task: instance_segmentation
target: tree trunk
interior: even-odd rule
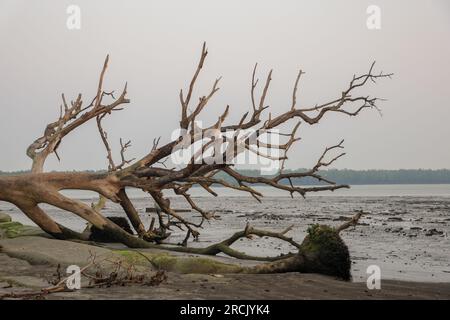
[[[298,253],[291,257],[264,264],[261,264],[254,267],[244,269],[243,273],[279,273],[290,272],[315,273],[333,276],[345,280],[351,280],[351,262],[348,248],[344,242],[340,237],[338,231],[328,226],[320,225],[313,225],[308,230],[308,234],[303,241]]]

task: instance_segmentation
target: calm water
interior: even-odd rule
[[[411,196],[449,197],[450,197],[450,184],[444,184],[422,185],[414,184],[416,185],[355,185],[348,189],[339,189],[333,192],[329,191],[316,193],[309,193],[307,197],[320,196],[369,197]],[[281,190],[266,186],[258,186],[254,188],[268,197],[290,197],[288,192]],[[249,197],[248,193],[222,187],[215,188],[219,196],[234,197]],[[95,193],[83,191],[72,190],[63,192],[72,197],[86,199],[92,198],[94,199],[98,197]],[[190,195],[197,197],[209,197],[212,196],[202,188],[191,188]],[[131,198],[137,198],[146,197],[145,193],[139,190],[127,190]],[[167,196],[173,196],[173,193],[168,192]]]

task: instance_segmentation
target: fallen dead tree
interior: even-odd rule
[[[85,103],[80,94],[70,103],[63,94],[60,114],[56,121],[47,125],[42,136],[35,140],[27,150],[27,154],[32,160],[32,169],[30,174],[0,177],[0,200],[12,203],[47,233],[58,239],[88,240],[89,235],[68,229],[50,218],[39,205],[48,204],[77,215],[123,244],[133,248],[164,248],[168,250],[214,255],[222,253],[238,258],[274,261],[245,272],[316,271],[322,273],[332,274],[321,267],[323,254],[319,258],[306,254],[308,248],[317,253],[316,240],[324,240],[323,236],[340,248],[345,245],[338,236],[339,230],[318,226],[312,227],[308,236],[300,245],[285,235],[288,229],[280,233],[258,230],[247,226],[245,230],[217,244],[201,249],[187,247],[188,241],[199,237],[204,221],[216,219],[215,214],[199,207],[188,192],[192,187],[199,186],[214,196],[218,196],[213,186],[218,185],[247,193],[258,201],[264,196],[251,185],[260,184],[287,191],[292,197],[296,193],[304,197],[307,193],[348,188],[348,185],[339,185],[320,175],[319,170],[332,164],[345,153],[330,154],[343,148],[343,141],[325,149],[313,168],[303,172],[284,172],[284,166],[289,149],[299,140],[297,132],[301,124],[315,125],[327,115],[333,113],[356,117],[361,111],[371,108],[377,109],[377,98],[354,93],[366,84],[392,75],[383,73],[375,74],[373,63],[367,73],[352,78],[347,87],[335,99],[310,107],[298,107],[296,93],[303,71],[298,71],[292,94],[292,101],[285,112],[275,116],[267,111],[266,99],[272,78],[272,70],[268,74],[258,99],[255,93],[259,82],[256,78],[257,65],[253,70],[251,86],[251,108],[235,124],[226,124],[231,107],[226,106],[215,123],[201,129],[197,124],[199,116],[219,89],[220,78],[215,80],[211,89],[207,94],[194,101],[193,92],[208,53],[204,44],[200,59],[187,91],[180,90],[181,118],[179,123],[180,137],[160,146],[160,139],[154,139],[150,152],[138,159],[127,160],[125,153],[132,142],[120,140],[120,164],[115,161],[102,120],[109,115],[123,109],[130,101],[127,97],[127,84],[119,95],[103,90],[103,80],[108,66],[109,55],[104,62],[95,96],[89,103]],[[52,154],[59,158],[58,149],[64,137],[92,119],[96,120],[99,133],[106,150],[109,171],[103,173],[59,172],[45,173],[44,168],[45,160]],[[299,254],[277,257],[253,257],[231,249],[232,243],[242,237],[249,237],[253,235],[272,237],[288,242],[299,250]],[[280,163],[280,170],[274,177],[254,177],[243,175],[233,168],[233,160],[243,153],[250,153]],[[140,189],[148,194],[160,209],[148,228],[144,226],[135,207],[127,194],[129,188]],[[120,204],[137,235],[127,232],[105,217],[101,212],[105,199]],[[171,190],[186,201],[192,209],[200,214],[199,221],[190,221],[171,207],[169,199],[162,192],[166,190]],[[60,191],[70,189],[95,191],[102,197],[99,204],[90,206],[80,201],[64,196]],[[193,152],[189,160],[178,168],[166,168],[166,162],[175,153],[192,147],[200,142],[202,146]],[[159,244],[170,236],[170,231],[174,228],[185,230],[186,236],[180,246],[166,246]],[[299,179],[311,176],[324,184],[319,186],[301,187],[292,183],[293,178]],[[274,133],[287,141],[273,144],[263,139]],[[218,172],[228,174],[236,183],[231,183],[217,177]],[[288,132],[282,133],[277,130],[291,125]],[[348,278],[343,272],[334,272],[343,278]],[[272,156],[271,150],[277,151],[277,156]]]

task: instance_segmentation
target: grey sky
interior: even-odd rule
[[[0,0],[0,133],[0,170],[5,171],[30,168],[30,162],[25,153],[26,147],[42,133],[44,126],[58,117],[61,92],[72,98],[81,91],[87,101],[94,96],[99,72],[105,55],[111,54],[110,67],[106,76],[105,90],[120,90],[128,80],[131,103],[125,110],[110,117],[104,123],[116,150],[119,137],[130,139],[134,142],[129,155],[139,156],[149,151],[154,137],[161,136],[167,140],[178,124],[180,111],[178,96],[179,89],[187,86],[198,58],[202,42],[207,41],[209,55],[196,95],[206,93],[216,76],[223,76],[221,90],[209,106],[203,120],[212,122],[227,103],[231,106],[231,119],[236,119],[250,108],[249,88],[252,68],[255,62],[259,62],[261,79],[271,67],[275,70],[268,100],[274,115],[289,108],[292,87],[298,68],[307,71],[300,84],[298,99],[301,106],[313,105],[337,97],[354,74],[366,71],[373,60],[377,61],[377,70],[395,73],[395,77],[361,91],[390,99],[382,104],[383,118],[374,111],[367,111],[358,118],[333,115],[314,128],[302,127],[302,140],[290,155],[289,167],[311,166],[324,147],[345,138],[347,156],[339,160],[335,167],[360,169],[433,168],[450,168],[450,92],[449,88],[450,62],[450,3],[446,1],[235,1],[80,1],[38,1]],[[52,157],[46,167],[51,170],[106,168],[106,158],[93,122],[67,137],[60,149],[61,163]],[[81,7],[81,30],[71,31],[66,28],[66,7],[75,3]],[[366,9],[371,3],[381,7],[381,30],[368,30],[366,26]]]

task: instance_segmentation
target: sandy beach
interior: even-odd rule
[[[206,299],[242,300],[249,299],[258,300],[271,299],[374,299],[450,299],[450,283],[441,283],[413,282],[394,280],[382,280],[381,290],[369,290],[364,282],[348,282],[321,275],[293,273],[261,275],[225,274],[206,274],[167,272],[167,280],[156,286],[136,285],[116,286],[97,288],[84,288],[70,292],[62,292],[37,297],[43,299],[162,299],[166,300],[177,299],[201,300]],[[81,263],[84,249],[80,249],[78,244],[65,243],[57,240],[47,240],[46,250],[31,254],[25,250],[36,239],[23,237],[19,246],[2,243],[8,253],[0,253],[0,294],[36,292],[43,288],[49,287],[57,269],[56,261],[60,261],[63,266],[69,263]],[[73,255],[68,260],[66,255],[56,252],[69,251],[73,245],[78,253]],[[155,272],[149,267],[148,273]],[[222,258],[222,262],[230,262]]]
[[[401,195],[387,196],[371,190],[372,196],[358,194],[362,188],[356,188],[352,195],[343,197],[341,193],[297,199],[268,195],[262,204],[256,204],[248,198],[229,195],[219,198],[212,198],[198,195],[196,201],[206,208],[216,211],[219,219],[205,226],[198,242],[192,242],[192,246],[203,247],[220,240],[241,229],[248,222],[254,227],[277,230],[294,225],[291,235],[299,241],[305,236],[307,226],[316,223],[336,226],[349,218],[354,210],[363,210],[367,212],[356,227],[345,230],[342,235],[351,252],[353,280],[349,283],[321,275],[292,273],[272,275],[208,274],[183,274],[168,271],[168,282],[150,288],[143,286],[86,289],[75,292],[54,294],[48,297],[54,299],[89,299],[93,298],[112,299],[212,299],[421,299],[450,299],[450,252],[444,249],[449,246],[450,218],[450,198],[439,194],[434,190],[435,195],[413,194],[400,190]],[[1,292],[30,289],[30,283],[44,286],[55,270],[56,261],[65,259],[54,253],[56,259],[48,260],[48,251],[39,259],[16,255],[3,252],[0,256],[0,277],[2,284]],[[258,239],[237,241],[234,248],[256,255],[275,255],[295,250],[284,243],[262,238]],[[382,290],[367,290],[367,268],[372,264],[381,268]],[[58,211],[49,211],[55,218],[76,229],[82,230],[84,222],[75,220],[74,216]],[[152,205],[147,199],[134,199],[143,220],[147,222],[151,218],[144,208]],[[28,222],[15,208],[2,207],[14,220]],[[252,262],[220,257],[213,258],[226,263],[255,264]],[[119,210],[114,204],[108,203],[105,209],[106,215],[115,215]],[[185,204],[177,199],[173,199],[174,208],[186,208]],[[175,232],[172,242],[183,239],[184,234]],[[109,244],[109,249],[126,249],[123,245]],[[186,213],[188,217],[195,219],[196,214]],[[48,240],[62,246],[61,241]],[[25,240],[20,250],[28,246]],[[46,250],[52,252],[52,245]]]

